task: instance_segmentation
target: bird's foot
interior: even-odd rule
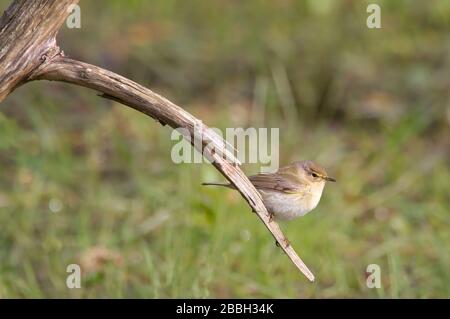
[[[269,223],[273,222],[275,218],[275,214],[273,212],[269,212]]]

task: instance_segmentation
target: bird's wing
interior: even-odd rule
[[[272,174],[260,174],[248,177],[254,186],[258,189],[272,190],[287,193],[298,193],[304,191],[306,187],[303,182],[291,174],[277,173]]]

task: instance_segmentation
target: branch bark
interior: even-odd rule
[[[26,0],[16,0],[9,6],[0,19],[0,102],[13,90],[28,80],[28,75],[32,73],[35,69],[47,59],[50,59],[60,51],[56,44],[56,35],[61,26],[69,14],[67,11],[70,5],[78,3],[78,0],[61,0],[57,1],[37,0],[30,1]]]
[[[16,87],[28,81],[35,80],[42,80],[61,81],[86,87],[101,92],[102,96],[122,103],[152,117],[164,125],[168,125],[175,129],[182,128],[189,131],[190,136],[203,136],[201,149],[216,168],[224,176],[234,185],[252,209],[256,213],[287,255],[296,266],[310,281],[314,281],[314,275],[303,262],[283,234],[277,223],[270,220],[269,215],[258,192],[239,167],[238,162],[230,153],[227,158],[234,158],[232,162],[226,160],[219,154],[204,147],[213,143],[216,149],[223,149],[224,140],[195,117],[170,101],[146,88],[126,78],[102,68],[65,57],[56,44],[55,35],[67,16],[67,8],[78,0],[39,0],[33,1],[15,0],[0,20],[0,44],[2,48],[0,52],[0,102]],[[34,35],[28,34],[32,30]]]

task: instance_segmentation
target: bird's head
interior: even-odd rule
[[[323,183],[327,181],[336,182],[336,180],[328,175],[324,168],[318,164],[312,161],[304,161],[296,162],[292,165],[296,168],[297,173],[303,178],[307,180],[312,183]]]

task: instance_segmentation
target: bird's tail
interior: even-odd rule
[[[202,183],[202,185],[209,186],[221,186],[225,187],[232,188],[231,184],[227,183]]]

